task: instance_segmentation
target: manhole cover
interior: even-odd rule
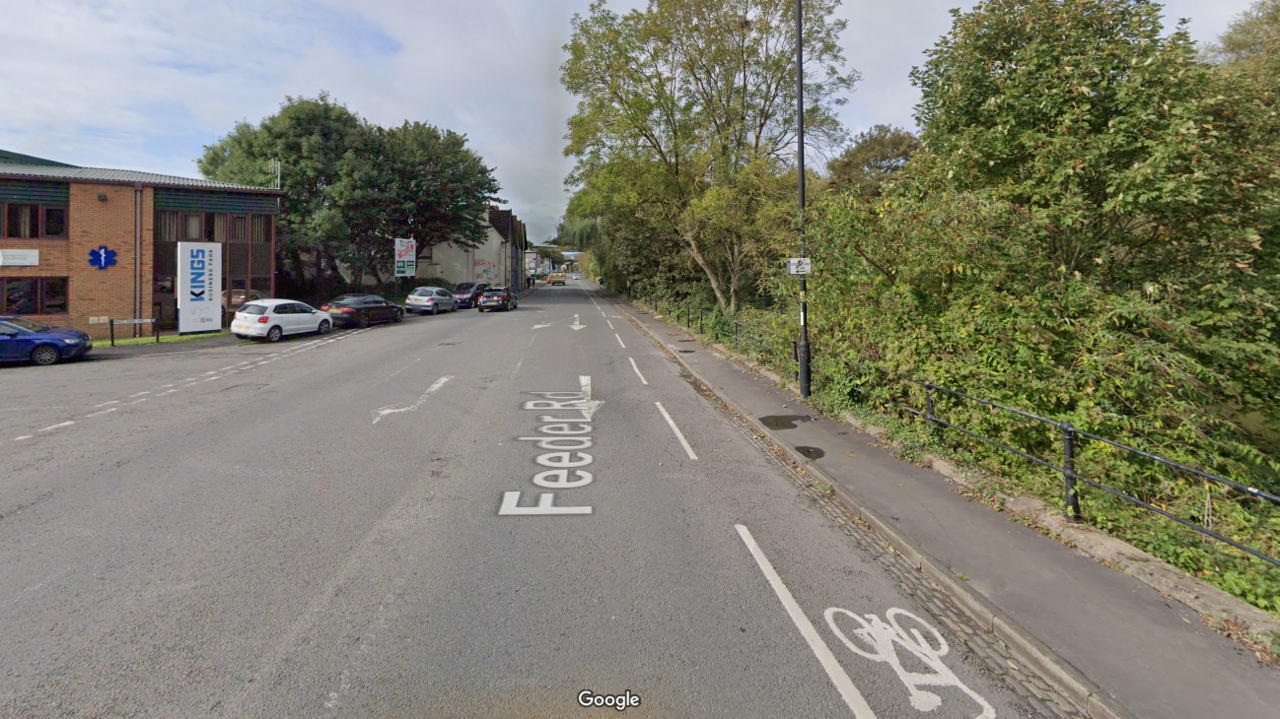
[[[806,421],[811,418],[806,415],[789,415],[785,416],[763,416],[758,418],[760,422],[770,429],[778,430],[787,429],[795,429],[797,425],[796,423],[802,421]]]

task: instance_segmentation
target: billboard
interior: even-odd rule
[[[221,329],[222,247],[220,243],[178,242],[176,275],[178,283],[176,295],[179,333],[214,331]]]

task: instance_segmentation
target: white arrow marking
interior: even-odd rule
[[[578,403],[583,414],[585,420],[591,420],[595,412],[604,405],[604,401],[592,399],[592,385],[590,376],[580,376],[580,383],[581,391],[584,395],[584,399]]]
[[[427,399],[452,378],[447,376],[441,378],[431,385],[418,399],[415,403],[409,406],[397,408],[389,406],[373,411],[373,424],[375,425],[385,416],[391,414],[415,411],[423,405]]]
[[[570,327],[571,329],[576,331],[584,328],[586,326],[580,324],[579,319],[579,315],[575,314],[574,317],[574,323]]]

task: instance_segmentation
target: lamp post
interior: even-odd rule
[[[796,41],[797,83],[798,159],[799,201],[800,217],[799,232],[800,254],[801,258],[806,256],[804,229],[805,197],[804,138],[804,99],[803,82],[804,78],[802,41],[803,35],[802,8],[802,0],[796,0],[796,18],[797,36]],[[805,274],[800,274],[800,322],[801,336],[798,346],[799,378],[801,399],[809,399],[811,375],[807,315],[807,283]]]

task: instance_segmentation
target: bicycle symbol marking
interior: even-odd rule
[[[983,697],[967,687],[943,661],[949,650],[949,646],[938,630],[906,610],[891,607],[885,614],[887,622],[874,614],[860,615],[841,608],[832,607],[823,612],[829,627],[848,649],[862,657],[880,663],[889,663],[908,690],[911,705],[920,712],[931,712],[941,706],[943,700],[937,693],[923,690],[922,687],[954,687],[973,699],[983,711],[973,719],[996,719],[995,710]],[[905,668],[898,654],[899,648],[906,651],[932,670],[933,674],[913,672]],[[847,617],[860,626],[852,632],[853,640],[837,625],[836,615]],[[908,620],[918,626],[903,627]]]

